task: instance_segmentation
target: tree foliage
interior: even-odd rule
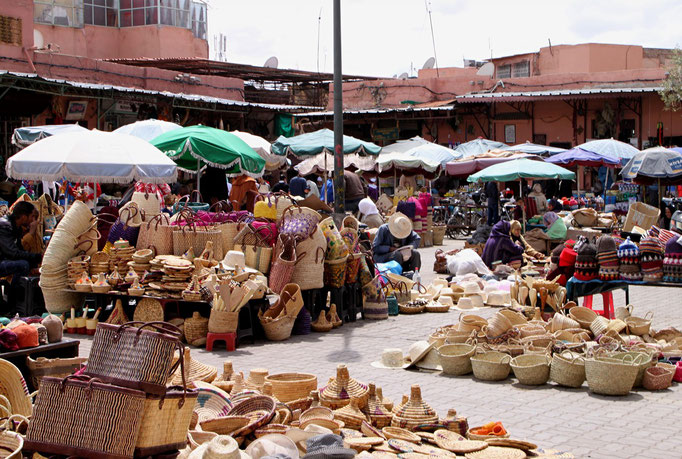
[[[682,51],[679,47],[674,50],[673,60],[667,70],[668,74],[666,78],[663,82],[663,89],[659,93],[665,105],[666,109],[676,111],[682,108]]]

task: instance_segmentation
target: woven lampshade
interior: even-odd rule
[[[422,399],[420,386],[415,384],[411,388],[411,394],[408,402],[397,410],[392,418],[391,425],[395,427],[400,427],[413,430],[418,426],[424,424],[434,424],[438,423],[438,414],[426,403]]]
[[[349,404],[352,397],[358,398],[360,408],[364,407],[367,402],[368,390],[367,386],[350,377],[348,369],[345,365],[341,364],[337,366],[337,373],[336,378],[331,378],[327,386],[320,389],[320,401],[322,405],[334,409],[340,408]]]

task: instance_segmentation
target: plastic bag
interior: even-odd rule
[[[376,263],[376,269],[381,273],[389,271],[399,275],[403,272],[402,266],[396,261],[392,260],[385,263]]]

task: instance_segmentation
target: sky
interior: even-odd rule
[[[551,41],[552,45],[592,42],[642,45],[648,47],[671,48],[682,44],[682,29],[678,20],[682,15],[682,0],[621,0],[617,2],[602,0],[531,1],[527,0],[341,0],[343,74],[388,77],[405,72],[413,76],[434,53],[428,8],[431,12],[438,67],[462,67],[464,58],[480,60],[539,50]],[[269,57],[277,56],[280,68],[333,72],[333,0],[207,0],[211,57],[215,58],[213,36],[226,35],[227,46],[226,61],[262,66]]]

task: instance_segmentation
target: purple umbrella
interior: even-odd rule
[[[551,163],[568,166],[578,166],[597,167],[601,166],[610,167],[616,167],[620,164],[618,159],[583,149],[579,147],[576,147],[566,151],[552,156],[546,159],[546,161]]]

